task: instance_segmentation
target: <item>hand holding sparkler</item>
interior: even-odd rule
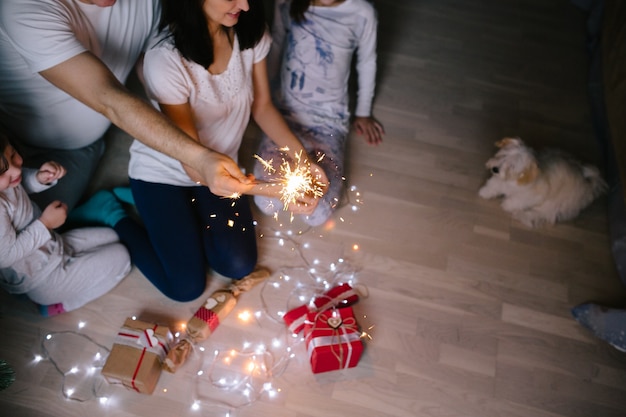
[[[302,152],[295,154],[295,161],[293,165],[283,158],[278,168],[274,167],[273,160],[267,161],[255,154],[255,158],[261,162],[267,172],[277,175],[266,181],[258,181],[252,193],[266,196],[279,198],[283,204],[283,210],[299,214],[311,214],[317,206],[319,200],[325,193],[328,184],[328,180],[323,170],[316,164],[310,162],[302,156]]]

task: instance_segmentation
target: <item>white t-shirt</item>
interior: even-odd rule
[[[219,74],[212,74],[200,65],[183,58],[168,38],[146,53],[144,63],[144,75],[146,87],[149,97],[156,102],[171,105],[190,103],[200,142],[208,148],[227,155],[237,161],[237,154],[246,128],[249,123],[253,98],[253,81],[252,77],[253,65],[263,60],[269,52],[271,37],[267,32],[255,47],[241,51],[236,36],[233,45],[233,50],[226,70]],[[183,169],[180,162],[153,149],[136,140],[131,145],[130,153],[129,174],[131,178],[149,182],[185,186],[195,185]]]
[[[376,68],[377,18],[376,12],[371,3],[366,0],[347,0],[333,7],[310,6],[305,13],[306,21],[301,24],[294,23],[289,14],[291,0],[277,0],[272,34],[274,42],[269,63],[270,78],[280,76],[280,90],[274,92],[279,107],[290,112],[302,125],[319,125],[321,120],[335,120],[346,125],[350,116],[348,106],[348,83],[353,55],[356,53],[356,68],[358,76],[358,94],[355,112],[357,116],[370,116],[375,87]]]
[[[48,69],[88,50],[101,59],[121,82],[125,82],[141,53],[145,51],[155,36],[160,16],[159,0],[120,0],[112,7],[100,7],[83,3],[77,0],[0,0],[0,121],[18,141],[35,146],[60,149],[73,149],[89,145],[102,136],[110,125],[110,121],[49,83],[38,72]]]

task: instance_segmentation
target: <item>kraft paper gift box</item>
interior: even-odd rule
[[[195,343],[207,339],[225,318],[234,308],[237,302],[235,295],[230,290],[218,290],[209,297],[203,306],[198,309],[194,315],[188,322],[186,327],[189,338]]]
[[[161,374],[162,363],[169,350],[173,337],[168,327],[129,318],[127,318],[118,333],[110,353],[101,372],[107,381],[112,384],[121,384],[127,388],[142,393],[151,394],[154,390]]]
[[[332,309],[321,312],[310,312],[304,326],[304,331],[307,350],[313,372],[318,373],[354,367],[358,364],[363,350],[363,344],[358,326],[351,307]]]
[[[269,270],[260,267],[240,280],[236,280],[227,288],[215,291],[207,300],[204,305],[197,310],[194,315],[188,322],[186,327],[188,336],[194,344],[195,343],[206,340],[233,309],[236,305],[238,296],[242,293],[248,291],[252,288],[265,280],[270,274]]]

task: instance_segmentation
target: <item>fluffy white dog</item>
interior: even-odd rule
[[[481,197],[487,199],[502,197],[502,207],[505,211],[513,213],[513,217],[529,227],[534,227],[572,219],[608,188],[597,168],[591,165],[584,165],[564,153],[554,150],[548,150],[538,153],[524,144],[520,138],[505,138],[495,143],[500,150],[485,163],[492,175],[478,192]]]

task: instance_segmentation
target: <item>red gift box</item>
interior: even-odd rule
[[[347,368],[355,367],[359,361],[363,350],[363,344],[358,326],[351,307],[327,310],[319,313],[309,313],[308,318],[304,326],[304,331],[307,349],[313,373],[319,373]]]

